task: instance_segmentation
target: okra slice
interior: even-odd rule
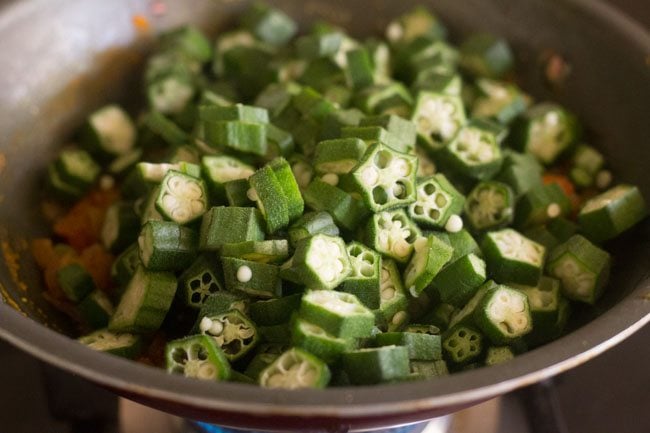
[[[585,203],[578,214],[578,221],[581,231],[590,239],[595,242],[605,241],[615,237],[627,230],[643,219],[648,214],[643,196],[636,186],[621,184],[610,189],[592,198]]]
[[[444,228],[450,216],[461,212],[465,203],[465,198],[447,179],[443,174],[434,174],[436,175],[418,179],[416,188],[417,198],[415,202],[408,206],[409,215],[413,220],[424,227],[435,228]]]
[[[329,184],[320,179],[314,179],[304,190],[304,199],[307,206],[316,211],[320,212],[325,211],[329,213],[337,224],[348,230],[354,230],[365,220],[369,213],[368,209],[364,202],[356,198],[351,194],[344,191],[340,188]]]
[[[274,361],[279,357],[279,354],[258,352],[251,360],[244,371],[244,374],[253,380],[257,383],[258,382],[260,373]]]
[[[264,234],[262,217],[257,209],[250,207],[236,207],[232,206],[226,207],[212,207],[203,217],[200,233],[200,238],[199,249],[205,251],[214,251],[219,250],[225,243],[235,243],[249,241],[259,241],[264,240]]]
[[[54,164],[62,182],[85,191],[89,189],[96,181],[101,171],[101,167],[96,163],[88,152],[82,149],[69,148],[61,151]]]
[[[356,296],[347,293],[330,290],[310,290],[303,295],[299,312],[299,316],[308,322],[318,325],[328,333],[336,337],[342,338],[367,337],[371,335],[375,319],[373,313],[360,302]]]
[[[298,243],[293,257],[283,265],[280,275],[284,279],[313,288],[332,289],[342,283],[352,270],[345,244],[341,238],[322,234],[318,234],[309,238],[305,238]]]
[[[122,357],[132,359],[136,357],[140,352],[142,347],[142,336],[126,333],[118,333],[112,332],[107,329],[101,329],[84,336],[80,337],[77,341],[93,350],[103,352]]]
[[[223,352],[216,344],[213,339],[205,335],[196,335],[168,342],[165,351],[166,368],[169,373],[176,374],[181,374],[186,377],[211,381],[221,381],[228,380],[231,374],[230,366],[226,357]]]
[[[206,122],[231,121],[239,121],[251,123],[258,123],[265,124],[269,123],[269,115],[267,109],[238,103],[237,104],[228,106],[208,105],[199,106],[199,120]]]
[[[147,333],[156,331],[161,325],[172,303],[177,287],[177,280],[171,272],[160,272],[148,271],[140,264],[129,282],[116,309],[109,323],[109,330],[115,332],[124,332]]]
[[[223,352],[226,358],[230,361],[235,361],[246,355],[249,351],[253,349],[258,342],[259,338],[256,326],[245,316],[239,310],[231,310],[224,313],[216,315],[206,315],[201,318],[198,325],[200,333],[213,339],[216,344]]]
[[[509,185],[518,198],[533,188],[542,184],[542,173],[543,169],[541,165],[532,154],[523,154],[509,150],[503,151],[504,159],[501,171],[496,175],[495,179],[503,182]]]
[[[500,78],[509,72],[514,63],[514,58],[507,41],[495,35],[487,33],[475,33],[466,38],[460,46],[460,65],[469,72],[479,77]]]
[[[487,232],[481,246],[486,260],[489,274],[498,281],[506,283],[514,283],[536,285],[542,273],[546,252],[545,247],[527,238],[515,230],[509,228],[498,231]]]
[[[249,194],[250,186],[247,179],[238,179],[236,180],[228,181],[223,185],[227,203],[230,207],[255,207],[255,202],[248,196]]]
[[[365,47],[360,47],[349,50],[345,53],[346,61],[345,75],[348,86],[356,90],[364,88],[375,83],[375,68],[368,51]]]
[[[309,352],[328,363],[336,362],[340,357],[342,353],[352,350],[356,348],[356,343],[354,339],[350,338],[338,338],[328,333],[318,325],[311,323],[297,316],[293,321],[292,326],[292,340],[293,345]]]
[[[180,161],[175,163],[160,163],[138,162],[136,165],[136,172],[141,182],[152,184],[157,184],[161,182],[170,170],[174,170],[181,173],[191,176],[195,178],[199,178],[201,174],[201,167],[196,164],[183,161]]]
[[[531,333],[526,336],[526,342],[535,342],[535,345],[557,338],[562,329],[557,327],[564,309],[564,304],[568,301],[561,295],[560,281],[554,278],[542,276],[537,286],[512,285],[512,287],[524,293],[528,298],[533,327]]]
[[[571,202],[560,186],[554,182],[549,184],[539,184],[531,188],[522,196],[518,199],[515,211],[515,226],[523,228],[529,227],[546,223],[557,217],[566,216],[571,212]]]
[[[483,350],[484,343],[482,334],[470,326],[459,325],[450,329],[445,335],[442,343],[443,353],[446,360],[456,365],[464,365],[476,360],[479,358]]]
[[[227,200],[225,188],[225,184],[230,181],[249,178],[255,171],[254,167],[247,164],[234,157],[222,155],[216,156],[204,156],[201,161],[202,172],[210,195],[210,203],[214,205],[220,204],[224,204]]]
[[[307,212],[292,224],[288,231],[290,245],[295,248],[299,241],[303,239],[320,233],[332,236],[339,236],[339,230],[331,216],[327,211],[320,211],[318,212]]]
[[[419,361],[438,360],[442,359],[441,338],[439,335],[431,335],[423,333],[403,332],[386,332],[375,335],[375,344],[378,346],[403,346],[407,348],[409,359]]]
[[[261,123],[254,123],[236,120],[230,121],[205,121],[202,123],[204,136],[206,143],[213,148],[227,148],[239,152],[261,156],[267,155],[268,149],[268,145],[265,125]]]
[[[385,346],[377,348],[368,348],[347,352],[342,355],[342,367],[353,384],[358,385],[371,385],[394,380],[398,380],[406,378],[410,374],[409,363],[409,353],[407,347],[397,346]]]
[[[395,137],[398,141],[396,150],[408,153],[415,148],[417,133],[415,125],[410,121],[399,116],[391,114],[384,114],[386,115],[370,116],[360,119],[359,126],[363,127],[372,126],[379,126]]]
[[[478,289],[486,280],[486,264],[482,259],[474,254],[470,253],[452,262],[442,269],[435,277],[432,283],[443,302],[461,308],[468,302]]]
[[[511,224],[514,218],[515,197],[513,191],[507,184],[497,181],[483,181],[478,183],[468,195],[465,203],[464,210],[465,215],[473,231],[478,232],[488,230],[501,228]]]
[[[304,203],[297,181],[287,160],[282,157],[279,157],[274,159],[268,164],[273,171],[280,185],[286,199],[289,218],[290,222],[295,220],[303,214],[304,210]]]
[[[442,268],[452,257],[453,251],[452,247],[436,237],[432,236],[418,238],[414,243],[414,254],[404,272],[404,284],[411,294],[416,297],[427,287]]]
[[[198,243],[198,239],[196,234],[193,230],[175,223],[167,221],[149,221],[143,226],[138,239],[140,258],[143,265],[148,269],[154,271],[179,271],[184,269],[189,266],[196,257]]]
[[[255,3],[244,15],[242,21],[243,25],[253,34],[259,39],[273,45],[284,45],[294,36],[297,30],[297,25],[290,17],[280,10],[261,3]]]
[[[155,205],[157,210],[167,219],[180,224],[186,224],[199,218],[208,210],[208,202],[207,191],[203,180],[171,169],[162,180],[160,190],[157,197]]]
[[[411,120],[415,123],[418,135],[418,142],[429,152],[434,152],[443,148],[456,134],[466,122],[465,112],[462,101],[458,96],[449,95],[433,92],[421,91],[418,96]]]
[[[207,254],[203,254],[196,258],[192,264],[188,267],[184,271],[179,278],[178,291],[178,295],[184,305],[194,309],[200,309],[208,297],[222,290],[224,285],[220,279],[221,273],[218,269],[218,262],[216,258]]]
[[[124,250],[127,247],[137,238],[141,224],[139,216],[136,214],[133,203],[129,202],[116,202],[110,206],[106,212],[101,231],[101,237],[102,243],[106,249],[114,253]]]
[[[323,388],[327,386],[331,377],[330,371],[327,365],[320,359],[310,353],[298,348],[292,348],[282,354],[265,369],[259,375],[259,382],[260,386],[268,388],[294,389],[311,388]]]
[[[499,364],[512,360],[515,356],[512,350],[509,346],[491,346],[487,349],[484,364],[488,366]]]
[[[480,286],[474,295],[465,305],[462,309],[453,311],[448,324],[448,329],[459,325],[474,325],[474,319],[473,321],[474,314],[477,310],[480,303],[488,290],[498,286],[493,280],[488,280],[487,282]]]
[[[262,300],[251,303],[249,307],[249,314],[254,323],[263,326],[271,326],[280,325],[289,322],[292,315],[298,308],[300,304],[302,295],[300,294],[287,295],[280,298],[266,300]]]
[[[594,148],[585,144],[581,144],[577,146],[571,160],[571,168],[569,175],[574,184],[579,188],[586,188],[592,186],[596,179],[598,173],[602,168],[605,162],[602,154]]]
[[[63,180],[55,164],[51,163],[48,167],[46,182],[48,192],[54,197],[60,200],[70,202],[74,202],[82,197],[86,191]]]
[[[434,361],[410,361],[410,370],[412,374],[425,379],[444,376],[449,374],[446,362],[443,360],[438,360]]]
[[[160,42],[163,49],[181,53],[199,62],[204,63],[210,60],[212,56],[212,47],[209,41],[198,28],[190,25],[186,25],[164,33],[160,35]]]
[[[525,111],[529,103],[529,98],[516,86],[512,84],[484,78],[477,80],[476,85],[480,92],[480,96],[475,100],[472,109],[472,116],[479,118],[491,118],[502,124],[508,124],[518,116]]]
[[[581,235],[573,235],[569,240],[553,249],[548,257],[547,271],[550,276],[560,279],[562,286],[562,292],[567,298],[577,301],[594,304],[601,295],[609,277],[611,259],[609,253],[597,247]]]
[[[507,344],[531,331],[533,324],[528,301],[526,294],[506,286],[498,285],[487,290],[473,314],[474,321],[494,345]]]
[[[386,29],[385,35],[387,40],[392,44],[398,46],[406,44],[421,36],[427,36],[433,39],[445,39],[447,32],[442,22],[426,8],[422,6],[416,6],[389,23]]]
[[[282,289],[282,285],[279,274],[280,270],[279,266],[256,262],[229,257],[222,257],[223,272],[226,289],[230,291],[240,291],[254,297],[267,299],[281,296]]]
[[[61,289],[69,300],[76,303],[82,300],[94,290],[96,289],[95,283],[90,273],[82,266],[76,263],[72,263],[61,268],[57,271],[56,276],[57,281]]]
[[[416,200],[415,183],[416,183],[417,157],[395,151],[380,143],[376,143],[369,148],[363,158],[351,173],[360,193],[369,208],[375,212],[408,205]]]
[[[92,154],[97,156],[102,159],[111,159],[117,156],[126,154],[132,149],[135,144],[136,138],[136,129],[129,115],[120,107],[116,105],[107,105],[92,113],[89,117],[81,133],[81,141],[85,148]]]
[[[190,136],[174,122],[161,113],[154,111],[149,111],[143,118],[143,125],[146,129],[147,132],[163,140],[167,144],[174,146],[182,146],[190,141]]]
[[[228,257],[239,258],[245,260],[269,264],[275,264],[283,262],[289,257],[289,245],[287,239],[273,239],[275,240],[255,241],[249,241],[237,243],[227,243],[222,246],[221,253],[222,257]]]
[[[502,157],[500,148],[493,133],[484,129],[469,125],[463,126],[445,148],[441,150],[440,159],[448,168],[466,177],[479,180],[489,179],[499,171],[502,163]]]
[[[579,133],[576,118],[564,108],[556,104],[550,103],[540,103],[528,109],[520,119],[513,124],[509,140],[515,149],[533,154],[539,161],[547,165],[551,164],[563,153],[571,147],[578,137]]]
[[[195,334],[201,333],[200,326],[201,320],[205,317],[217,316],[232,310],[236,310],[247,316],[250,300],[244,293],[238,292],[233,293],[225,291],[219,291],[209,295],[205,300],[201,306],[195,322],[190,333]]]
[[[96,289],[84,298],[77,306],[79,312],[85,321],[91,328],[96,329],[103,328],[107,326],[111,316],[114,312],[114,307],[111,301],[103,291]]]
[[[322,174],[333,173],[338,175],[350,172],[358,163],[367,149],[367,144],[362,140],[358,138],[339,138],[319,142],[316,147],[314,158],[314,167],[317,172]]]
[[[330,32],[322,34],[315,34],[303,36],[296,40],[296,49],[299,56],[306,59],[313,59],[323,57],[328,57],[336,54],[343,40],[344,35],[339,32]]]
[[[350,260],[351,268],[351,272],[341,285],[339,290],[353,294],[367,307],[373,310],[379,308],[381,294],[380,289],[381,255],[358,242],[351,242],[347,247],[347,252]]]
[[[140,263],[139,252],[139,247],[136,241],[127,248],[116,258],[111,267],[111,278],[113,282],[117,283],[119,287],[124,287],[134,274],[137,267]]]
[[[274,233],[279,230],[288,226],[289,222],[289,215],[288,200],[281,184],[272,167],[267,165],[255,172],[249,179],[249,183],[251,187],[250,194],[256,203],[258,209],[265,220],[268,233]]]
[[[380,126],[347,126],[341,128],[341,138],[357,138],[363,140],[368,145],[378,142],[382,143],[396,151],[404,153],[412,153],[413,147],[404,146],[402,139],[398,135],[389,132],[384,128]]]
[[[267,124],[266,127],[267,145],[268,149],[264,159],[272,159],[280,156],[289,157],[295,152],[295,144],[293,136],[291,133],[272,124]]]
[[[381,259],[381,266],[380,291],[380,301],[379,308],[374,311],[377,324],[386,329],[389,325],[398,326],[402,325],[403,320],[400,320],[401,315],[407,308],[408,302],[402,282],[400,273],[395,262],[389,259]],[[396,324],[391,323],[397,314]]]
[[[408,261],[413,251],[413,244],[421,235],[419,228],[409,219],[403,209],[391,211],[386,211],[374,214],[367,222],[365,233],[366,243],[376,251],[401,263],[404,263]]]

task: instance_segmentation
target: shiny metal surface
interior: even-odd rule
[[[0,306],[0,336],[38,357],[143,402],[177,414],[233,426],[257,427],[273,420],[285,428],[315,431],[342,426],[363,428],[431,418],[546,378],[584,362],[625,338],[650,320],[650,225],[648,221],[610,246],[617,258],[609,291],[596,309],[577,309],[572,325],[575,331],[559,340],[521,356],[506,365],[466,372],[432,382],[315,391],[283,392],[264,390],[232,383],[208,384],[166,375],[162,371],[89,351],[62,335],[44,328],[43,324],[70,334],[75,331],[40,298],[40,276],[27,250],[30,238],[48,233],[39,201],[39,174],[61,144],[68,140],[87,112],[109,100],[137,104],[138,69],[153,36],[133,27],[133,14],[148,16],[155,31],[186,21],[194,21],[212,33],[229,22],[230,18],[248,2],[204,0],[167,2],[169,12],[161,18],[152,15],[149,1],[45,0],[13,1],[0,9],[0,54],[3,60],[0,87],[0,245],[4,260],[0,266],[0,292],[6,304]],[[557,99],[576,111],[588,127],[588,140],[603,149],[613,168],[623,179],[640,185],[646,197],[650,196],[649,162],[650,36],[640,27],[600,3],[584,0],[527,1],[495,0],[436,0],[427,3],[447,21],[454,37],[473,29],[495,31],[513,42],[523,83],[538,99]],[[348,26],[356,36],[377,33],[391,17],[421,1],[274,1],[305,25],[320,17]],[[563,89],[553,93],[541,84],[539,53],[550,48],[561,52],[571,63],[573,72]]]

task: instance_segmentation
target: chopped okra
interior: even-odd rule
[[[615,261],[601,244],[629,232],[648,214],[643,190],[613,176],[604,152],[581,141],[581,127],[575,115],[557,102],[535,100],[516,70],[515,56],[507,41],[498,35],[477,33],[450,40],[441,19],[420,5],[389,22],[382,38],[355,39],[343,28],[321,22],[297,36],[299,23],[280,10],[258,1],[242,14],[238,27],[218,35],[214,43],[195,27],[186,26],[163,33],[143,67],[143,110],[130,112],[113,102],[90,113],[72,144],[66,144],[46,167],[44,194],[71,209],[53,223],[54,256],[46,260],[42,246],[33,249],[49,289],[48,298],[84,330],[96,329],[78,340],[92,349],[120,356],[163,363],[169,372],[213,382],[227,380],[277,389],[323,388],[427,379],[503,362],[563,335],[575,303],[598,304]],[[161,335],[167,346],[161,358]]]

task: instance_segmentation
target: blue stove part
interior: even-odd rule
[[[261,431],[240,430],[222,427],[201,422],[191,422],[192,425],[197,433],[265,433]],[[415,433],[423,431],[423,426],[428,423],[422,423],[401,427],[374,431],[371,433]]]

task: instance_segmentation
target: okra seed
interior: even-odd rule
[[[554,218],[558,217],[561,213],[561,209],[559,205],[556,203],[550,203],[547,208],[547,212],[546,212],[549,218]]]
[[[379,179],[379,173],[377,169],[375,167],[369,166],[364,169],[361,174],[363,182],[367,185],[371,186],[376,185]]]
[[[333,186],[337,185],[339,181],[339,178],[337,174],[333,173],[328,173],[324,175],[323,175],[321,179],[324,182]]]
[[[247,197],[252,201],[256,201],[258,200],[258,196],[256,192],[253,188],[249,188],[246,193]]]
[[[391,321],[392,325],[399,325],[403,323],[407,318],[407,313],[404,311],[398,311],[393,317]]]
[[[449,217],[449,218],[446,224],[445,225],[445,230],[451,233],[456,233],[462,230],[463,226],[463,221],[461,217],[455,214],[454,214]]]
[[[208,317],[203,317],[199,325],[199,328],[201,332],[207,332],[212,327],[213,323],[213,321]]]
[[[224,328],[223,324],[219,321],[213,321],[209,331],[211,335],[217,336],[221,334],[222,333]]]
[[[252,271],[250,267],[243,265],[245,266],[240,266],[237,271],[237,278],[239,282],[245,283],[250,281],[252,277]]]

